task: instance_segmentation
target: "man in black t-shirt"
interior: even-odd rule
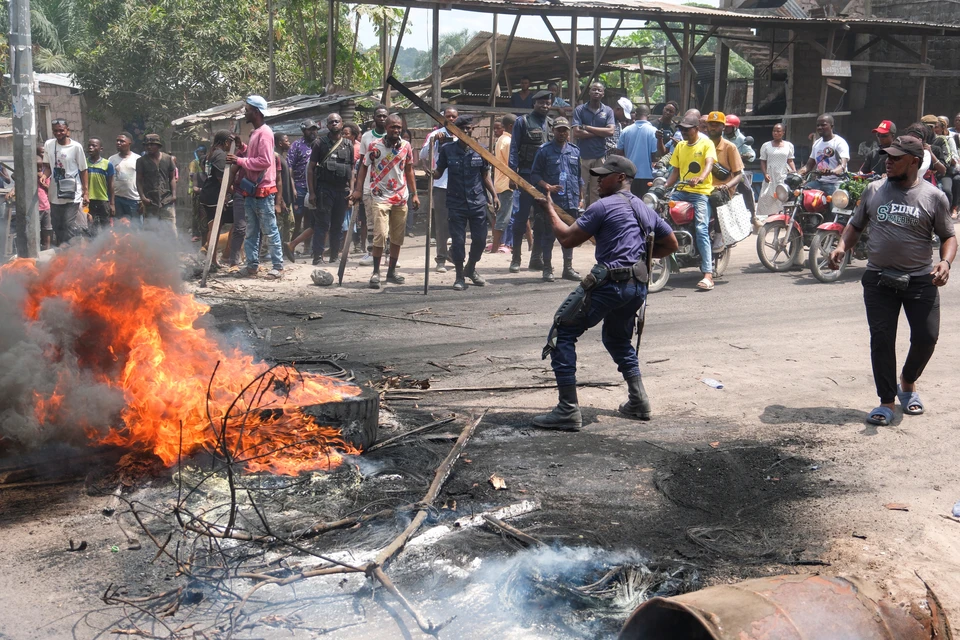
[[[880,150],[891,146],[897,134],[897,127],[892,121],[884,120],[873,131],[877,137],[878,146],[865,157],[864,162],[860,170],[861,173],[868,173],[872,172],[881,175],[886,173],[885,165],[886,161],[886,154],[882,154]]]

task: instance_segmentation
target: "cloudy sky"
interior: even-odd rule
[[[454,10],[440,11],[440,34],[468,29],[472,31],[491,31],[493,18],[491,14]],[[432,12],[427,9],[412,9],[409,20],[410,30],[404,37],[403,46],[425,50],[430,47]],[[540,16],[523,16],[516,33],[521,36],[546,40],[552,39]],[[373,26],[365,19],[361,22],[359,38],[365,46],[376,46],[378,42]],[[593,19],[581,17],[578,21],[578,42],[582,44],[590,44],[593,38],[592,32],[584,29],[592,29]],[[569,41],[570,18],[551,18],[551,22],[558,31],[562,41]],[[501,15],[498,22],[498,33],[509,33],[513,20],[513,16]],[[616,19],[603,19],[602,28],[611,28],[616,24]],[[718,5],[717,0],[698,0],[706,4]],[[683,4],[678,0],[662,0],[671,4]],[[623,28],[628,28],[631,22],[625,22]]]

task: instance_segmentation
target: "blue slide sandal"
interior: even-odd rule
[[[897,391],[897,395],[904,413],[910,415],[919,415],[923,414],[925,409],[924,405],[920,399],[918,392],[914,391],[903,391],[898,384]],[[919,407],[919,409],[913,409],[910,407]]]
[[[889,426],[892,422],[894,418],[894,412],[887,407],[881,405],[872,410],[865,421],[869,424],[881,426]]]

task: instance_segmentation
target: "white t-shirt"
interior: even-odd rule
[[[818,180],[823,183],[838,183],[842,180],[840,176],[829,174],[841,164],[841,159],[850,160],[849,148],[847,142],[838,135],[834,135],[829,141],[820,138],[813,145],[811,155],[816,161],[816,171],[823,174]]]
[[[43,162],[51,167],[51,177],[49,193],[50,203],[59,205],[82,202],[82,188],[79,173],[88,169],[83,146],[78,142],[71,139],[67,145],[61,145],[55,138],[45,141]],[[73,198],[63,198],[59,196],[60,191],[73,189]]]
[[[386,134],[376,134],[375,129],[372,128],[362,134],[360,141],[361,160],[365,156],[371,145],[379,141]],[[370,187],[370,173],[368,170],[363,187],[363,196],[369,196],[371,192]]]
[[[136,183],[136,164],[141,155],[132,152],[127,156],[122,158],[119,154],[115,154],[109,158],[110,164],[114,166],[115,173],[114,182],[114,186],[115,196],[137,201],[141,200],[140,199]]]

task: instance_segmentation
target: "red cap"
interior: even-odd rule
[[[891,121],[887,120],[883,120],[878,126],[877,128],[873,129],[873,132],[881,134],[896,133],[896,128],[895,124]]]
[[[725,118],[725,125],[727,126],[740,127],[740,118],[733,114],[728,114]]]

